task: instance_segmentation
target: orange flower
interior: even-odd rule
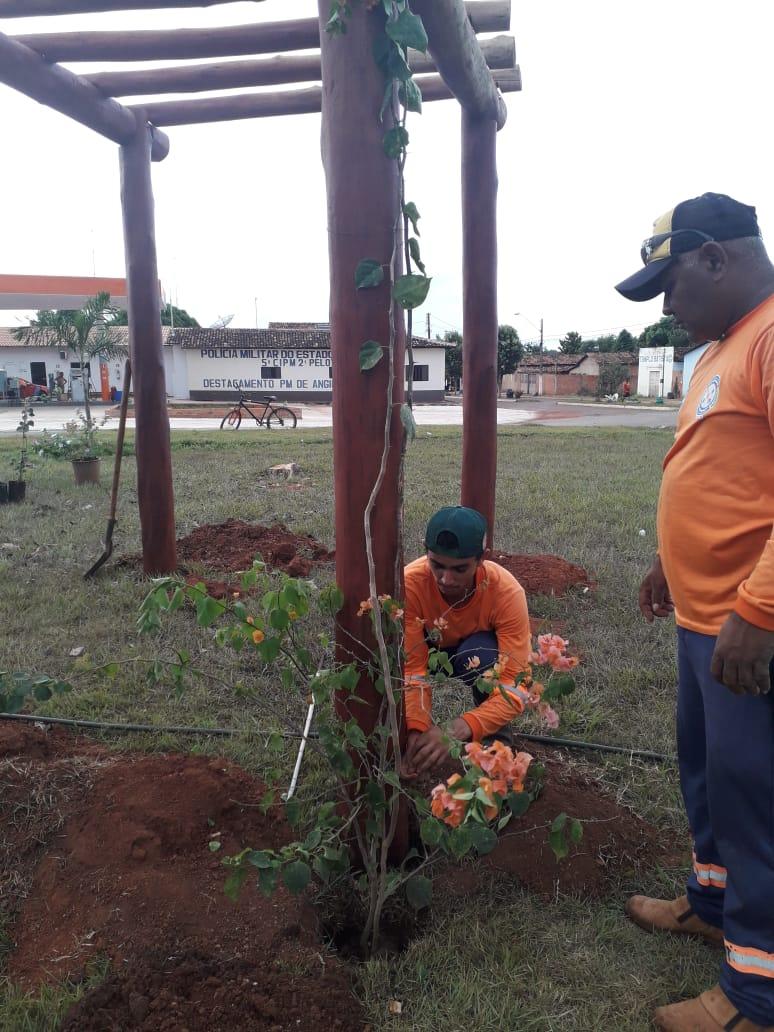
[[[357,614],[358,617],[361,617],[372,610],[373,606],[371,601],[372,600],[368,599],[361,602]]]
[[[259,644],[265,639],[265,635],[263,631],[259,629],[255,629],[252,634],[252,639],[255,644]]]
[[[443,617],[437,617],[433,622],[434,627],[441,631],[445,630],[448,626],[448,621]]]
[[[255,621],[253,616],[247,616],[246,619],[246,623],[253,625]]]
[[[468,661],[466,665],[466,669],[471,670],[475,669],[479,667],[481,661],[479,656],[476,655],[471,657]]]
[[[294,607],[289,607],[288,612],[288,616],[291,621],[298,619],[298,614]]]

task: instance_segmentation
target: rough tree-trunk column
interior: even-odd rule
[[[120,148],[121,188],[128,298],[129,345],[132,368],[136,426],[135,439],[138,493],[144,571],[149,574],[171,573],[176,569],[176,544],[169,419],[167,412],[152,190],[151,181],[151,133],[147,124],[139,119],[135,137]]]
[[[388,265],[393,251],[399,209],[398,164],[385,156],[381,140],[390,123],[378,121],[385,86],[372,54],[374,38],[385,30],[382,9],[369,12],[354,6],[347,35],[332,37],[323,30],[330,12],[330,0],[319,0],[323,81],[322,151],[327,183],[330,272],[330,312],[333,379],[333,424],[336,554],[336,580],[346,599],[337,624],[337,657],[344,662],[367,656],[358,641],[374,646],[369,620],[357,617],[358,603],[370,595],[363,515],[380,466],[387,408],[388,361],[384,360],[367,372],[359,372],[359,348],[372,339],[385,346],[389,340],[389,288],[386,280],[378,289],[355,290],[355,270],[360,259],[371,258]],[[396,373],[391,426],[391,450],[386,475],[371,522],[378,593],[397,593],[396,560],[400,560],[398,534],[398,470],[402,428],[398,411],[404,396],[404,326],[399,310],[394,365]],[[367,734],[374,726],[381,698],[363,677],[358,693],[367,702],[351,707]]]
[[[497,460],[497,236],[496,213],[497,181],[496,154],[496,121],[474,118],[462,109],[462,209],[463,231],[463,439],[461,503],[479,511],[487,518],[490,546],[493,538]]]

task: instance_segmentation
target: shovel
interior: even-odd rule
[[[111,492],[109,516],[103,547],[103,552],[96,561],[84,574],[85,579],[92,577],[106,562],[113,553],[113,532],[117,521],[116,517],[117,501],[122,456],[131,380],[131,368],[130,361],[126,359],[118,430],[117,435],[114,468]]]

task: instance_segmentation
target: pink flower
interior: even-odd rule
[[[537,708],[538,715],[546,726],[551,729],[555,729],[559,727],[560,720],[557,713],[549,704],[541,702]]]
[[[433,622],[434,627],[441,631],[445,630],[448,626],[448,621],[443,617],[437,617]]]
[[[478,668],[480,665],[480,657],[476,655],[471,657],[468,661],[466,665],[466,669],[471,670]]]

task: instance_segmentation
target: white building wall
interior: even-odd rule
[[[674,361],[674,347],[659,347],[655,348],[640,348],[639,353],[639,360],[637,393],[644,397],[665,397],[672,388]]]

